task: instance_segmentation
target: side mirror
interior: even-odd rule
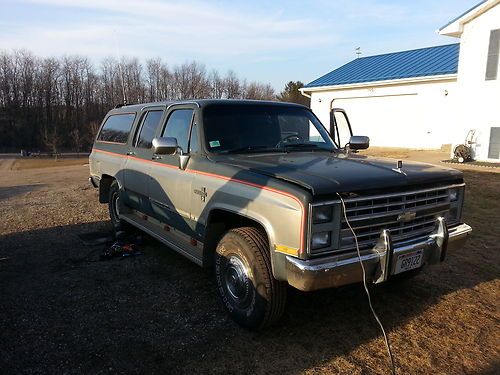
[[[177,151],[178,146],[177,141],[177,139],[172,137],[157,137],[159,138],[154,138],[152,142],[153,148],[153,152],[158,155],[174,155]]]
[[[349,149],[352,150],[360,150],[369,148],[369,137],[365,136],[351,136],[349,142]]]

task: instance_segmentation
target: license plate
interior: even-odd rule
[[[418,250],[413,252],[405,254],[399,255],[396,262],[396,265],[394,274],[397,274],[418,268],[422,265],[423,254],[423,250]]]

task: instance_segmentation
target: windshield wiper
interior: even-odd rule
[[[257,145],[255,146],[245,146],[231,149],[222,151],[219,153],[228,153],[226,154],[237,153],[258,152],[283,152],[283,149],[275,148],[268,145]]]
[[[283,147],[284,149],[299,148],[310,148],[315,149],[319,148],[319,146],[315,144],[303,143],[294,143],[292,144],[284,144]]]

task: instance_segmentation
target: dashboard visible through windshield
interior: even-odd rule
[[[209,152],[216,153],[274,152],[295,151],[307,151],[324,150],[333,151],[335,147],[328,133],[316,117],[309,111],[300,107],[263,105],[247,105],[224,104],[208,106],[203,110],[203,122],[207,148]]]

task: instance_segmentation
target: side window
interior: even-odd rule
[[[177,139],[178,146],[186,153],[188,152],[188,144],[189,132],[192,119],[193,115],[193,109],[179,109],[173,111],[170,115],[167,121],[166,126],[163,131],[162,137],[173,137]]]
[[[97,139],[99,141],[119,143],[126,143],[128,139],[129,134],[135,118],[135,114],[126,113],[128,114],[122,114],[112,115],[108,117],[101,130]]]
[[[339,145],[338,146],[342,148],[349,142],[351,136],[351,132],[348,121],[344,112],[334,112],[336,127],[337,134],[332,134],[332,136],[335,140],[338,136]]]
[[[189,152],[191,153],[198,152],[199,150],[199,143],[198,132],[198,128],[196,124],[193,124],[193,126],[191,130],[191,134],[189,146]]]
[[[135,143],[135,147],[144,148],[151,148],[153,139],[160,120],[163,114],[163,111],[150,111],[146,113],[143,119],[141,127]]]

